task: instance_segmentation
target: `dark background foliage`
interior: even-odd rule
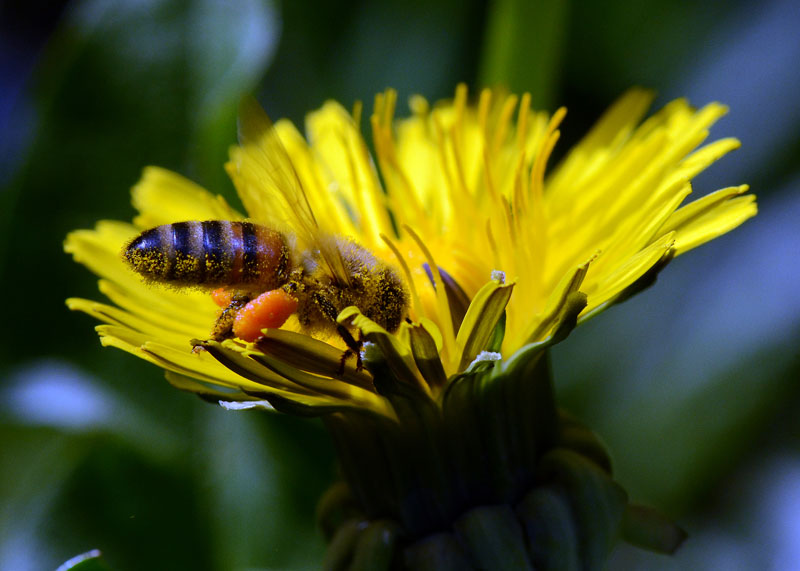
[[[68,312],[62,300],[69,296],[97,297],[94,277],[63,255],[61,243],[68,230],[92,226],[98,219],[130,219],[128,191],[146,164],[171,168],[236,201],[221,165],[235,137],[235,112],[240,95],[255,92],[272,117],[289,117],[301,126],[304,114],[332,97],[348,106],[392,85],[402,101],[415,92],[434,100],[450,96],[459,80],[474,88],[495,82],[530,91],[541,108],[569,107],[559,151],[578,139],[615,97],[633,84],[658,89],[658,105],[682,95],[699,105],[715,99],[731,105],[731,114],[712,130],[713,137],[737,135],[745,146],[695,180],[696,194],[747,181],[759,196],[760,215],[740,229],[674,262],[652,289],[580,328],[554,352],[556,383],[561,401],[603,436],[612,450],[619,479],[637,501],[654,505],[681,521],[692,537],[674,559],[620,547],[611,569],[760,568],[787,569],[800,558],[800,436],[798,383],[800,211],[800,76],[795,65],[800,57],[800,9],[793,0],[705,2],[679,0],[629,1],[398,1],[341,3],[195,0],[84,1],[0,5],[0,269],[5,302],[0,342],[0,569],[50,569],[75,554],[98,546],[113,569],[279,569],[315,567],[324,545],[313,525],[314,502],[336,471],[328,439],[318,423],[267,414],[226,412],[168,387],[157,369],[115,350],[100,349],[89,317]]]

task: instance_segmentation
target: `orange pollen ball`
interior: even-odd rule
[[[233,332],[236,337],[251,343],[262,335],[261,330],[267,328],[277,328],[284,324],[288,317],[296,311],[299,302],[282,289],[278,289],[265,292],[245,305],[236,315],[233,326]]]
[[[231,290],[225,287],[221,287],[216,289],[211,292],[211,297],[215,304],[220,307],[224,308],[229,306],[232,300],[232,294]]]

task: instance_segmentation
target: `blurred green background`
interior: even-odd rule
[[[235,114],[240,95],[254,92],[273,118],[288,117],[301,126],[304,114],[333,97],[349,107],[358,98],[370,109],[373,95],[389,86],[398,88],[401,103],[415,92],[434,100],[450,96],[459,80],[473,87],[500,82],[532,93],[537,105],[552,110],[563,103],[569,110],[559,148],[562,154],[618,95],[633,84],[658,89],[658,105],[682,95],[699,105],[715,99],[731,105],[731,114],[712,130],[713,138],[736,135],[744,146],[695,180],[696,195],[747,181],[759,197],[760,215],[736,231],[672,263],[653,288],[580,328],[554,352],[559,400],[603,436],[613,453],[618,479],[638,502],[658,506],[688,529],[692,537],[673,559],[620,546],[609,569],[794,569],[800,558],[800,344],[800,72],[800,6],[792,0],[695,3],[687,0],[609,1],[384,2],[138,1],[83,0],[30,6],[0,5],[0,268],[5,305],[0,333],[0,569],[47,570],[78,553],[99,547],[113,569],[313,569],[325,546],[313,525],[314,502],[336,472],[328,438],[318,423],[266,414],[228,412],[168,387],[158,369],[115,350],[99,348],[91,318],[65,310],[67,296],[99,298],[94,277],[63,254],[61,243],[68,230],[92,226],[99,218],[131,219],[128,191],[146,164],[172,168],[236,202],[222,166],[235,135]]]

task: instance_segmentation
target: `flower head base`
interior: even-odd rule
[[[370,120],[375,161],[359,131],[360,107],[352,115],[333,102],[307,116],[307,140],[285,120],[271,127],[258,109],[246,105],[240,123],[241,145],[233,148],[227,167],[250,221],[287,234],[295,232],[297,248],[318,249],[313,233],[346,237],[401,274],[410,300],[407,319],[390,332],[365,315],[358,306],[337,307],[339,329],[360,335],[363,341],[360,359],[342,360],[343,345],[338,335],[306,334],[296,318],[280,329],[265,329],[255,342],[208,339],[217,309],[207,293],[191,289],[175,290],[144,283],[122,261],[119,250],[143,229],[188,220],[241,220],[245,217],[216,196],[173,173],[150,166],[133,190],[133,203],[139,212],[132,224],[103,221],[93,230],[75,231],[68,237],[64,248],[101,277],[100,288],[112,305],[72,298],[67,305],[99,318],[101,340],[159,365],[173,385],[230,408],[260,406],[294,414],[325,416],[338,444],[348,482],[361,512],[370,518],[390,517],[411,537],[445,527],[472,505],[518,502],[536,481],[597,482],[607,503],[610,527],[620,524],[625,497],[610,479],[606,453],[587,436],[570,445],[570,422],[555,411],[546,366],[546,348],[564,338],[577,324],[646,287],[672,258],[729,231],[757,212],[746,186],[725,188],[681,207],[691,190],[690,179],[740,143],[730,138],[700,146],[725,108],[713,103],[697,111],[679,99],[642,122],[653,95],[637,88],[625,94],[549,175],[544,175],[566,111],[549,115],[529,109],[530,96],[502,96],[484,89],[475,106],[467,105],[467,89],[460,85],[453,100],[432,107],[419,96],[411,100],[412,117],[395,122],[395,92],[378,95]],[[572,456],[547,456],[554,450],[577,451],[595,467],[587,468]],[[540,498],[517,506],[517,514],[542,509]],[[402,469],[404,453],[419,456],[412,469]],[[381,455],[387,450],[390,471],[381,474]],[[446,453],[454,440],[464,444]],[[466,521],[461,539],[471,533]]]

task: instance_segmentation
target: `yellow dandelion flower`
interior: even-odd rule
[[[412,117],[394,122],[395,93],[379,94],[371,120],[378,170],[354,118],[336,103],[329,102],[307,119],[308,142],[286,121],[275,125],[322,232],[350,237],[383,260],[404,270],[412,295],[411,317],[435,337],[447,377],[460,371],[483,347],[464,350],[475,320],[463,321],[468,305],[494,272],[501,272],[515,291],[508,301],[501,353],[508,356],[526,344],[542,341],[554,333],[570,295],[581,291],[587,301],[577,318],[580,322],[617,300],[666,261],[737,226],[757,211],[745,185],[723,189],[681,207],[691,190],[691,178],[740,143],[728,138],[701,147],[712,124],[725,113],[725,106],[711,104],[698,111],[678,99],[640,125],[653,94],[636,88],[622,97],[546,179],[546,164],[557,140],[564,109],[551,116],[530,110],[528,97],[500,97],[484,89],[476,106],[468,106],[466,88],[460,85],[454,100],[431,108],[421,97],[412,98]],[[200,354],[186,354],[187,340],[207,338],[217,308],[203,292],[152,287],[126,268],[119,254],[124,244],[145,228],[186,220],[240,220],[245,218],[219,198],[176,174],[150,166],[133,190],[133,203],[139,212],[133,223],[101,222],[94,230],[71,233],[65,248],[102,278],[99,286],[114,306],[74,299],[68,304],[108,323],[99,329],[103,342],[123,348],[180,374],[228,387],[252,389],[242,376]],[[232,149],[228,170],[237,187],[250,220],[281,229],[297,224],[297,215],[259,163],[263,151],[256,142]],[[280,380],[274,390],[288,390]]]
[[[485,517],[507,519],[506,511],[475,516],[476,504],[515,501],[517,515],[545,508],[525,494],[541,473],[580,473],[575,482],[596,476],[580,464],[586,456],[610,475],[605,452],[581,425],[556,412],[547,382],[545,348],[563,338],[575,325],[648,285],[669,260],[730,230],[756,213],[756,203],[744,185],[722,189],[686,204],[693,177],[740,144],[734,138],[705,143],[710,126],[727,111],[715,102],[698,110],[678,99],[644,120],[654,94],[638,88],[625,93],[555,168],[547,169],[566,110],[550,115],[530,109],[530,98],[483,90],[474,106],[468,103],[466,86],[458,86],[454,99],[431,106],[419,96],[411,99],[411,117],[395,120],[396,93],[378,94],[370,120],[374,156],[361,134],[360,106],[352,114],[333,101],[307,116],[305,139],[289,121],[272,126],[250,105],[240,119],[241,145],[232,148],[227,168],[242,201],[245,214],[176,173],[149,166],[132,192],[138,215],[131,223],[106,221],[69,235],[64,248],[101,278],[99,287],[111,304],[71,298],[67,304],[104,322],[97,329],[103,344],[117,347],[163,367],[171,384],[232,408],[262,406],[296,414],[324,415],[339,447],[347,484],[359,511],[370,521],[389,517],[412,541],[433,530],[456,530],[461,541],[489,548],[474,536]],[[209,336],[219,309],[201,289],[163,287],[140,279],[119,254],[142,230],[181,221],[248,221],[279,232],[296,250],[306,251],[356,294],[313,297],[332,323],[316,330],[296,315],[282,328],[266,328],[253,342]],[[375,255],[375,263],[391,267],[402,282],[407,303],[365,309],[364,292],[346,278],[351,259],[337,253],[343,243]],[[410,440],[419,459],[412,470],[373,461],[387,449],[404,450]],[[317,289],[325,279],[306,266],[294,287]],[[618,526],[624,497],[608,478],[608,498]],[[363,339],[363,360],[342,358],[356,334]],[[404,552],[409,565],[428,552],[417,543]],[[454,438],[470,443],[461,452],[441,453]],[[405,319],[398,327],[380,318],[390,309]],[[553,448],[580,452],[579,458],[544,454]],[[486,434],[503,435],[496,447],[485,442]],[[325,241],[314,236],[342,237],[348,241]],[[494,555],[466,554],[475,562]],[[394,482],[392,494],[377,483]]]

